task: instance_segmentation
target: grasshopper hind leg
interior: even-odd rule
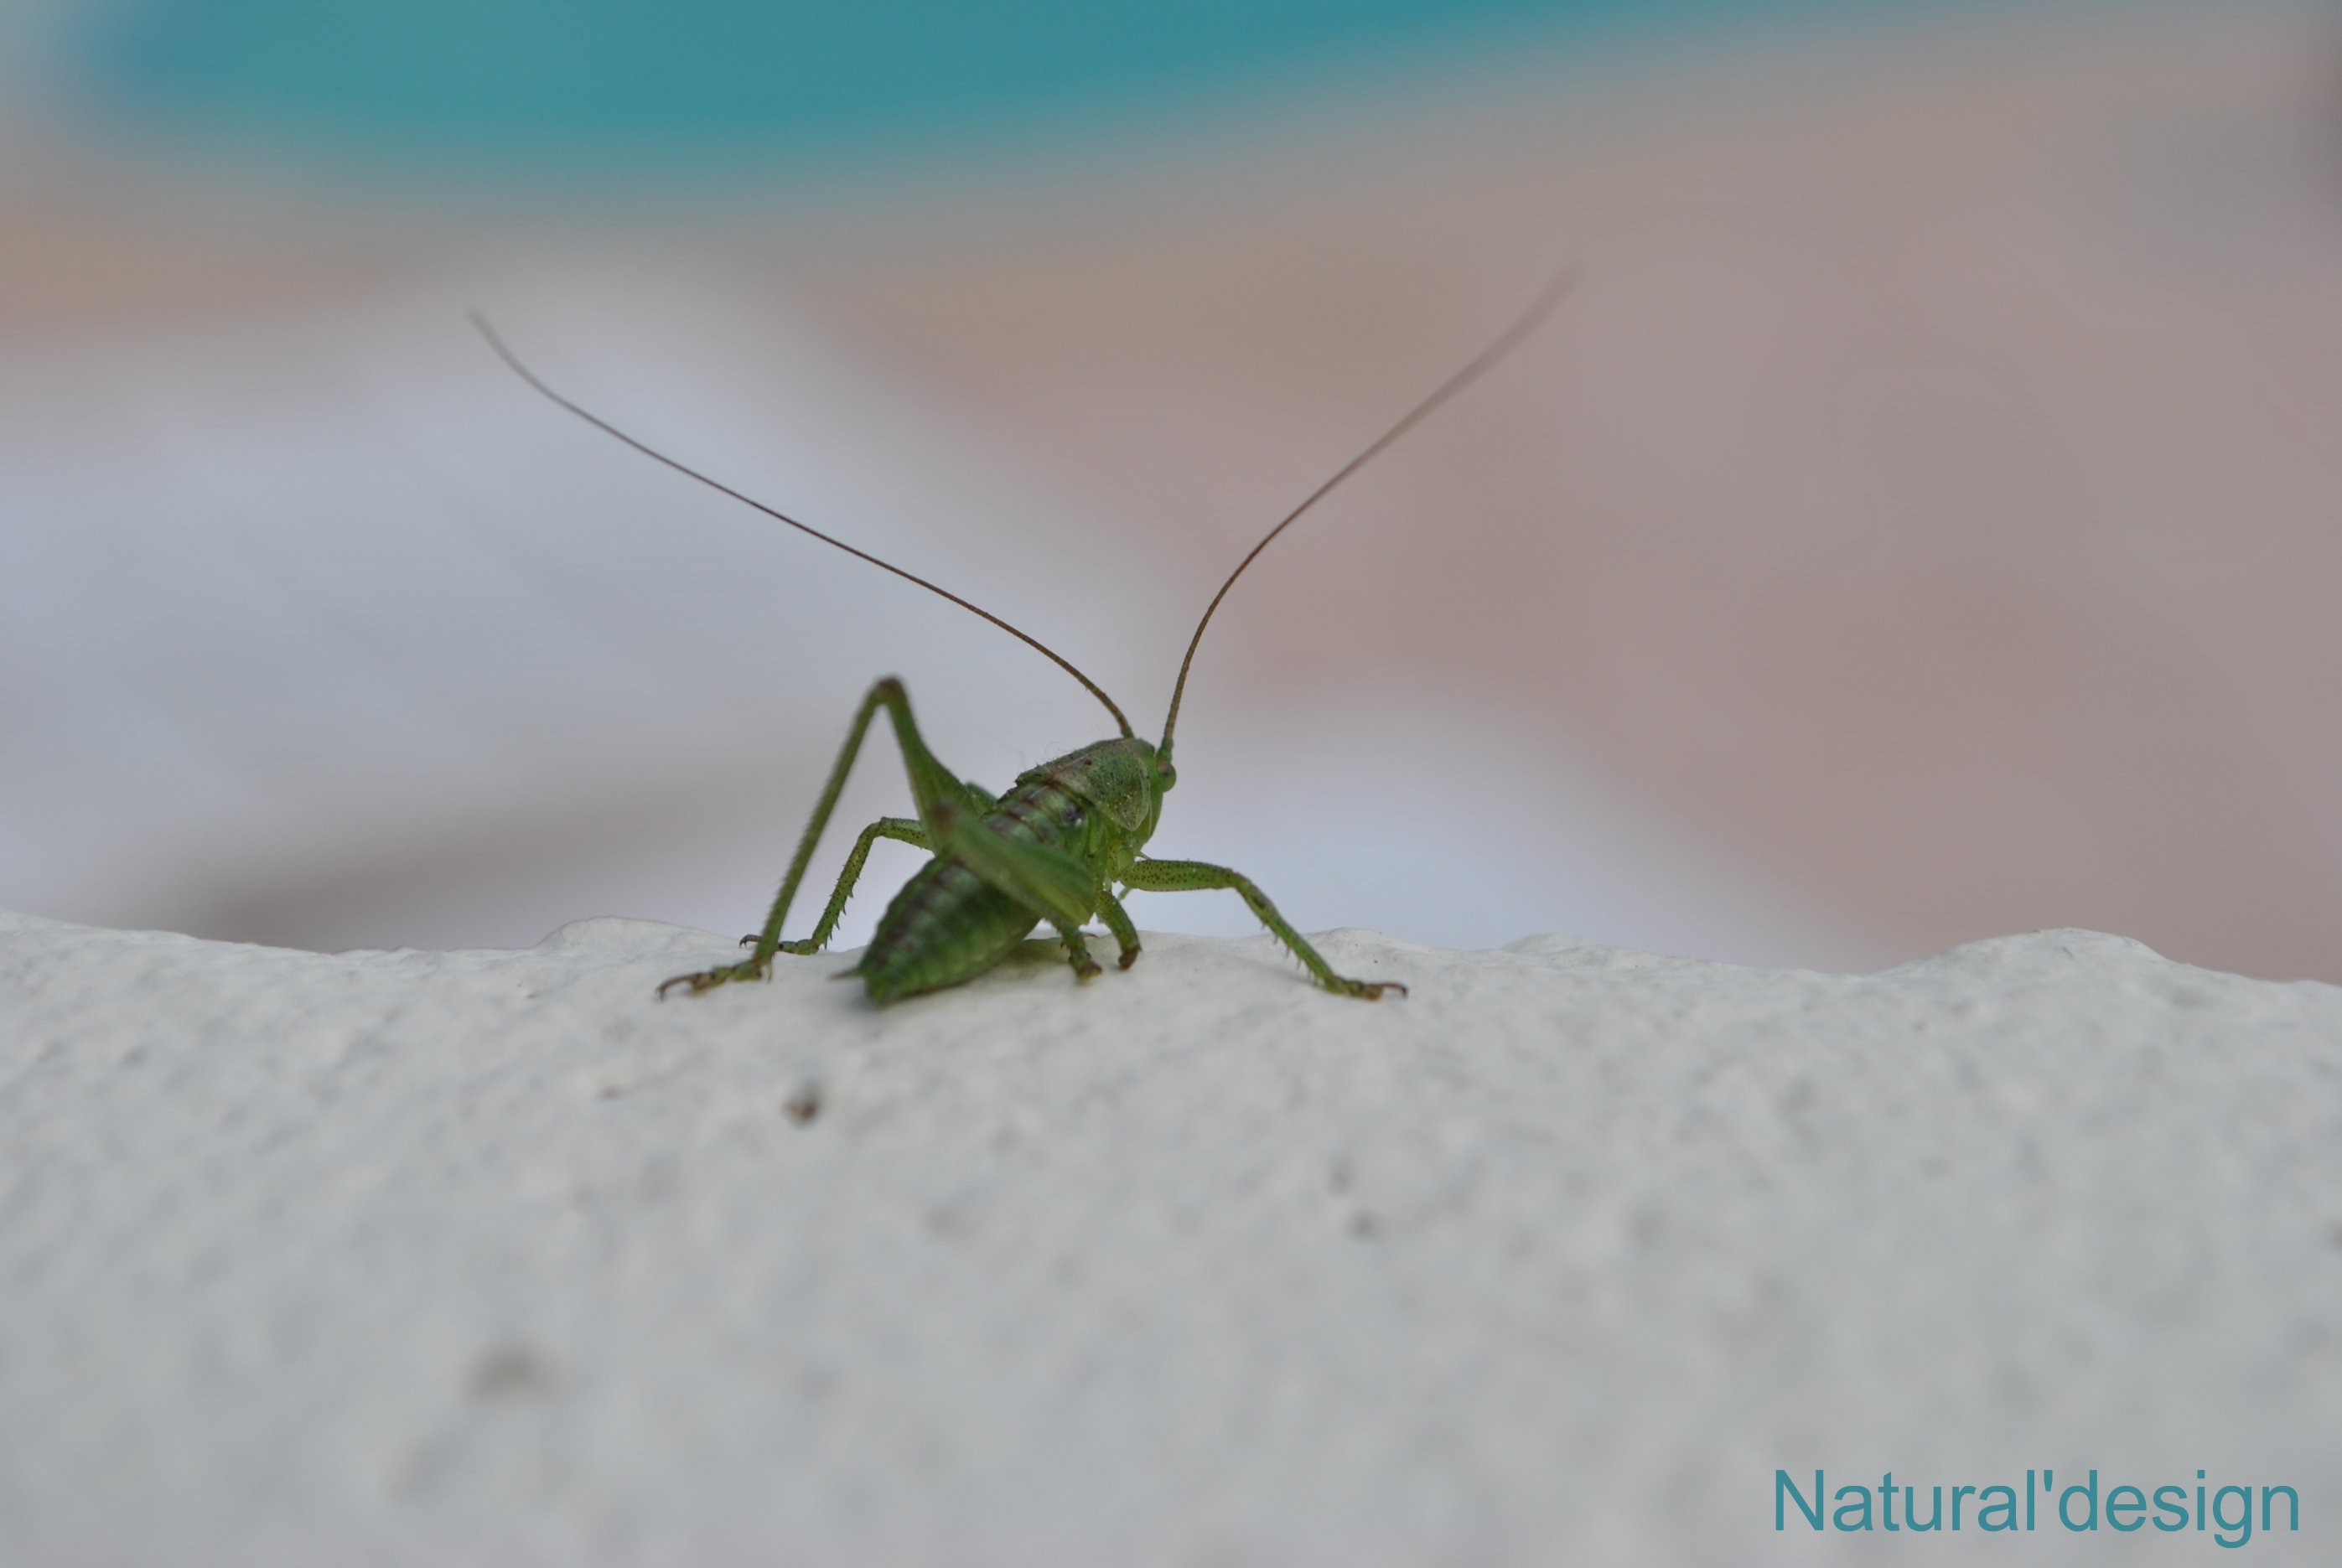
[[[897,679],[887,677],[877,682],[864,698],[749,957],[742,962],[671,978],[658,986],[658,996],[681,984],[696,994],[732,982],[767,979],[775,953],[811,954],[827,942],[875,838],[883,836],[932,849],[936,820],[983,812],[996,803],[979,788],[955,779],[927,751],[913,720],[905,689]],[[919,814],[918,819],[882,819],[863,832],[821,921],[810,937],[784,944],[778,934],[816,844],[829,820],[873,717],[884,708],[893,724]]]

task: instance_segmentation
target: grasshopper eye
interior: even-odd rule
[[[1168,759],[1158,759],[1156,765],[1156,788],[1158,793],[1166,792],[1176,784],[1176,770]]]

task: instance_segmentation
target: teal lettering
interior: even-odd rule
[[[1787,1472],[1777,1468],[1776,1491],[1776,1531],[1786,1529],[1785,1494],[1795,1501],[1799,1513],[1815,1531],[1824,1529],[1822,1501],[1824,1494],[1824,1473],[1819,1467],[1815,1472],[1815,1494],[1810,1507]]]
[[[2094,1468],[2087,1472],[2087,1484],[2069,1486],[2059,1495],[2058,1518],[2070,1532],[2095,1532],[2098,1527],[2098,1472]],[[2071,1500],[2077,1495],[2087,1496],[2088,1508],[2087,1523],[2077,1523],[2071,1518],[2068,1506]]]
[[[2234,1549],[2248,1542],[2252,1533],[2252,1495],[2249,1488],[2238,1485],[2226,1485],[2214,1492],[2211,1500],[2212,1519],[2217,1529],[2215,1533],[2215,1543],[2224,1548]],[[2232,1495],[2238,1501],[2237,1519],[2229,1519],[2223,1502]],[[2225,1532],[2237,1532],[2233,1540]]]
[[[1927,1486],[1929,1507],[1922,1515],[1917,1484],[1897,1486],[1892,1470],[1883,1473],[1876,1488],[1847,1483],[1830,1491],[1825,1468],[1816,1466],[1809,1494],[1791,1471],[1777,1467],[1774,1473],[1774,1529],[1788,1531],[1792,1513],[1815,1533],[1874,1531],[1932,1533],[1972,1527],[1987,1533],[2019,1530],[2017,1488],[2012,1484]],[[2054,1470],[2026,1471],[2024,1530],[2037,1529],[2035,1498],[2055,1496],[2057,1522],[2067,1532],[2090,1533],[2101,1526],[2125,1534],[2141,1531],[2151,1520],[2157,1533],[2179,1533],[2191,1527],[2188,1489],[2181,1483],[2157,1485],[2151,1493],[2127,1483],[2101,1490],[2101,1472],[2092,1467],[2082,1482],[2057,1490]],[[2216,1545],[2230,1551],[2248,1544],[2255,1533],[2253,1487],[2240,1484],[2209,1485],[2207,1471],[2198,1470],[2192,1521],[2194,1530],[2212,1533]],[[2258,1532],[2275,1533],[2277,1497],[2287,1502],[2285,1530],[2299,1533],[2300,1496],[2294,1485],[2261,1485]],[[1949,1523],[1945,1523],[1946,1491],[1951,1494]],[[1899,1518],[1896,1503],[1898,1489],[1904,1503]]]

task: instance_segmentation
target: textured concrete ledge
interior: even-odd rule
[[[1313,992],[1266,944],[1154,936],[1138,968],[1081,986],[1039,945],[976,984],[881,1012],[827,979],[836,959],[784,961],[775,984],[654,1003],[654,982],[729,954],[727,939],[638,922],[585,921],[524,952],[305,954],[0,917],[0,1556],[10,1562],[1588,1563],[1897,1560],[1913,1538],[1774,1533],[1774,1472],[1989,1485],[2037,1467],[2299,1488],[2303,1532],[2253,1541],[2259,1561],[2333,1561],[2342,1532],[2342,989],[2251,981],[2170,964],[2130,941],[2072,930],[1989,941],[1867,977],[1749,970],[1537,938],[1495,952],[1434,952],[1352,931],[1326,939],[1337,966],[1414,985],[1411,999],[1364,1005]],[[2026,1560],[2201,1561],[2205,1535],[2029,1540]]]

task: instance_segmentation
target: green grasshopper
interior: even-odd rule
[[[955,776],[926,750],[898,679],[882,678],[865,696],[761,930],[746,961],[672,978],[657,988],[661,996],[676,984],[699,993],[730,982],[768,978],[775,953],[813,955],[829,941],[876,839],[907,843],[933,855],[890,903],[854,974],[875,1003],[885,1003],[962,983],[996,965],[1045,920],[1056,930],[1078,980],[1099,974],[1081,929],[1095,914],[1114,935],[1125,970],[1141,955],[1141,940],[1116,892],[1232,890],[1326,990],[1370,1001],[1405,985],[1339,975],[1250,880],[1232,869],[1202,862],[1148,858],[1141,853],[1158,825],[1164,797],[1176,782],[1171,745],[1186,683],[1205,630],[1236,581],[1276,538],[1338,484],[1511,352],[1552,313],[1575,279],[1565,270],[1506,332],[1308,496],[1255,544],[1213,596],[1186,650],[1159,744],[1141,739],[1109,695],[1063,656],[1005,620],[927,580],[818,531],[665,455],[557,394],[524,365],[476,311],[471,319],[498,356],[537,393],[629,446],[790,526],[942,596],[1023,641],[1065,670],[1109,710],[1120,733],[1026,771],[1002,797]],[[916,817],[884,817],[863,829],[810,935],[783,942],[779,933],[874,716],[886,712],[903,754]]]

